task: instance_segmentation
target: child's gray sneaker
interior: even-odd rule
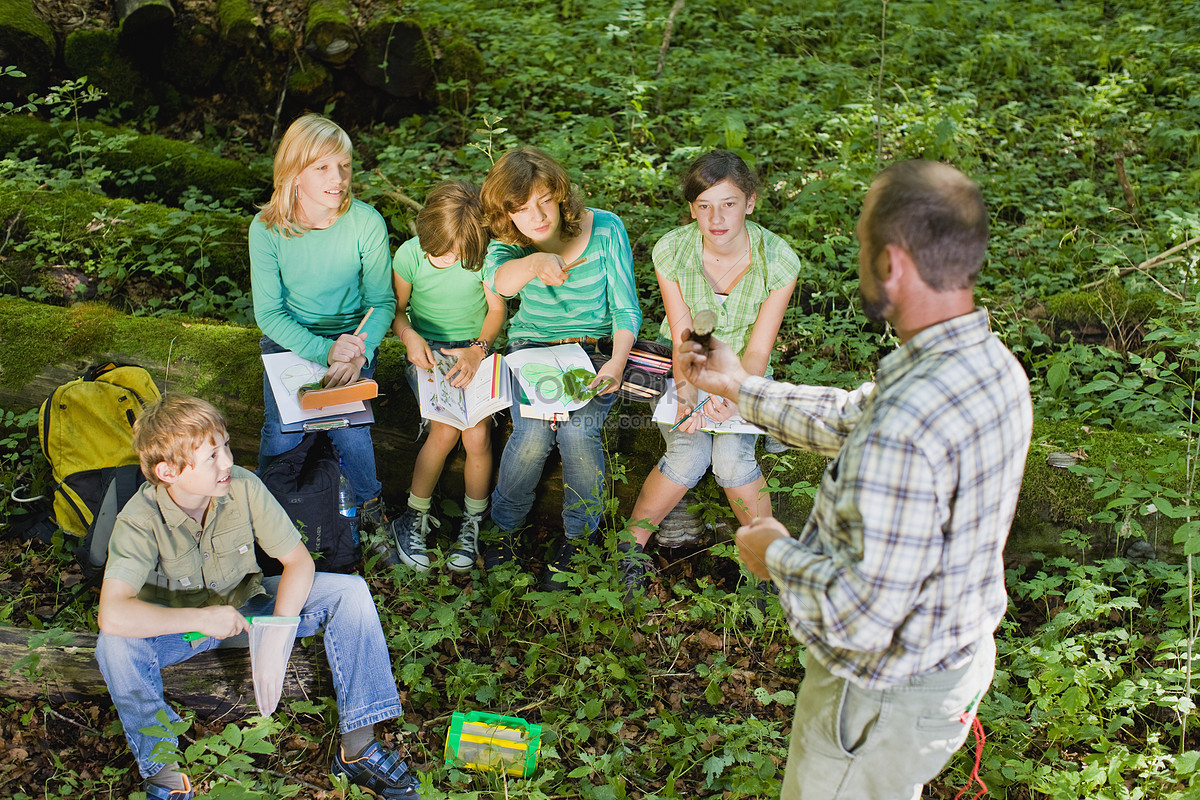
[[[440,527],[440,522],[428,512],[419,511],[409,506],[403,514],[391,523],[392,531],[400,562],[418,571],[425,571],[429,569],[431,559],[426,542],[431,527]]]
[[[463,518],[458,539],[447,560],[447,566],[452,570],[458,572],[465,572],[475,567],[478,554],[479,530],[483,520],[483,515],[466,513]]]

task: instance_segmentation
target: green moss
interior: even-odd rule
[[[193,95],[209,94],[213,91],[223,71],[228,55],[228,50],[214,29],[206,24],[197,22],[184,30],[179,30],[172,44],[165,48],[162,57],[163,74],[170,76],[171,83],[183,91]]]
[[[242,163],[221,157],[188,143],[85,121],[79,128],[90,158],[114,174],[102,187],[109,195],[146,199],[159,198],[169,203],[177,203],[190,186],[218,200],[240,200],[248,212],[269,194],[269,181],[257,177]],[[34,157],[62,168],[77,169],[77,156],[71,151],[77,134],[75,124],[56,120],[48,123],[30,117],[11,116],[0,118],[0,153],[12,153],[20,157]],[[149,177],[128,183],[129,177],[139,173]]]
[[[306,101],[316,98],[325,99],[332,93],[333,86],[330,72],[322,65],[315,62],[306,67],[291,73],[288,83],[289,92],[293,92]]]
[[[1093,291],[1062,292],[1047,297],[1044,302],[1048,318],[1059,327],[1080,330],[1091,328],[1099,328],[1109,331],[1119,328],[1128,330],[1142,325],[1160,310],[1164,297],[1161,293],[1146,292],[1130,293],[1118,282],[1109,280]]]
[[[268,33],[268,39],[271,49],[277,53],[288,53],[295,47],[295,35],[288,29],[281,26],[273,26]]]
[[[132,280],[150,283],[146,296],[168,296],[182,289],[186,278],[208,286],[224,275],[244,290],[249,290],[249,265],[245,242],[250,217],[210,212],[186,212],[151,203],[140,204],[67,189],[50,192],[0,180],[0,219],[12,219],[20,212],[22,225],[14,229],[13,244],[30,243],[30,248],[16,247],[9,257],[9,270],[25,275],[35,272],[48,262],[80,270],[107,283],[109,289],[126,288]],[[139,299],[122,290],[122,299],[132,308],[138,307]]]
[[[332,64],[343,64],[351,58],[357,46],[357,35],[353,20],[353,9],[348,0],[314,0],[309,6],[304,35],[305,44],[315,49],[322,59]]]
[[[67,68],[75,75],[86,75],[90,83],[105,92],[107,103],[114,108],[127,103],[137,112],[144,111],[151,101],[151,94],[140,73],[120,51],[117,32],[113,30],[81,30],[72,31],[66,38],[63,55]]]
[[[232,44],[240,46],[249,46],[257,41],[258,31],[262,25],[261,19],[255,14],[249,0],[217,0],[216,6],[220,32],[223,37]]]
[[[10,79],[6,82],[5,90],[11,89],[13,98],[22,98],[28,93],[39,89],[53,62],[56,50],[56,41],[52,28],[34,12],[32,0],[0,0],[0,28],[4,28],[7,48],[4,57],[4,65],[17,67],[28,76],[25,80]]]

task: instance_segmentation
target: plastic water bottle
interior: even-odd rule
[[[340,474],[338,484],[338,513],[349,522],[351,532],[352,542],[355,547],[359,546],[360,540],[357,512],[356,496],[347,477],[344,472],[342,463],[339,458],[339,466]]]

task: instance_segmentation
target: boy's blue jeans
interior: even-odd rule
[[[381,495],[382,485],[378,479],[370,425],[359,425],[328,431],[342,463],[342,467],[356,494],[356,504],[361,505]],[[264,423],[261,432],[258,469],[259,475],[274,457],[283,454],[298,445],[303,438],[303,432],[283,433],[279,410],[265,372],[263,378],[264,408]],[[263,354],[286,352],[286,349],[264,335],[259,343]],[[360,373],[363,378],[372,377],[377,361],[377,352],[372,356],[370,365],[364,367]]]
[[[616,393],[595,397],[580,409],[570,412],[570,420],[553,424],[549,421],[522,417],[514,401],[512,412],[513,431],[504,447],[492,500],[491,518],[501,531],[514,531],[523,525],[534,503],[536,487],[551,449],[557,445],[561,457],[564,485],[562,520],[566,537],[570,540],[588,536],[598,528],[603,506],[605,463],[603,444],[603,426],[616,397]],[[530,345],[523,340],[514,340],[509,347],[509,353]],[[520,398],[520,386],[512,376],[514,398]]]
[[[324,644],[336,694],[340,733],[401,716],[402,711],[392,670],[392,664],[373,598],[364,580],[359,576],[318,572],[302,612],[297,637],[324,632]],[[218,646],[221,641],[206,637],[194,647],[177,633],[140,639],[99,634],[95,654],[141,774],[148,779],[164,766],[150,759],[155,745],[161,741],[176,742],[173,738],[145,733],[142,729],[162,726],[155,717],[162,709],[173,722],[181,719],[164,700],[161,669]],[[255,597],[239,610],[244,616],[271,615],[279,580],[277,576],[262,579],[268,594]],[[229,641],[241,640],[244,646],[247,638],[244,634]]]

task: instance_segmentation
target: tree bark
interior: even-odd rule
[[[49,641],[44,641],[48,634],[0,625],[0,695],[10,699],[39,699],[59,703],[107,696],[108,690],[95,659],[96,636],[89,633],[65,633]],[[165,696],[190,708],[201,718],[210,718],[231,713],[249,716],[257,713],[254,696],[249,651],[243,647],[228,647],[202,653],[187,661],[163,670]],[[316,644],[308,648],[297,646],[292,653],[283,691],[285,697],[308,697],[332,695],[333,689],[323,646]]]
[[[156,51],[160,49],[174,23],[175,11],[169,0],[116,0],[115,7],[120,26],[122,44],[135,53],[144,49]]]

